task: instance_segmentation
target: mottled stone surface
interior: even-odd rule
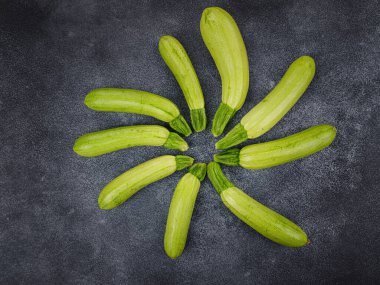
[[[233,1],[78,1],[32,1],[2,0],[0,7],[0,284],[263,284],[378,283],[380,279],[379,115],[380,111],[380,5],[378,1]],[[74,140],[84,133],[124,125],[162,123],[154,119],[132,114],[98,113],[88,109],[82,102],[86,93],[95,87],[121,87],[147,90],[160,94],[175,101],[188,121],[189,115],[186,103],[174,78],[160,57],[157,46],[160,36],[167,34],[177,37],[186,48],[198,74],[205,94],[209,121],[220,101],[220,78],[200,35],[199,22],[203,8],[217,4],[231,13],[239,25],[248,50],[251,71],[249,93],[246,103],[230,124],[228,130],[277,83],[291,62],[303,54],[314,56],[317,67],[316,75],[309,89],[293,109],[269,132],[255,141],[260,142],[282,137],[316,124],[328,123],[337,126],[338,136],[330,147],[310,157],[275,168],[257,171],[224,167],[226,174],[239,187],[261,202],[295,221],[308,233],[312,243],[305,248],[295,249],[282,247],[262,237],[237,219],[225,208],[208,180],[203,183],[197,200],[186,249],[178,260],[172,262],[163,251],[163,238],[167,212],[173,190],[183,171],[143,189],[126,203],[111,211],[100,211],[97,205],[98,192],[112,179],[129,168],[156,156],[176,152],[160,148],[140,147],[94,158],[81,158],[71,151]],[[210,123],[206,131],[187,138],[192,148],[188,153],[203,161],[212,159],[215,140],[210,134]]]

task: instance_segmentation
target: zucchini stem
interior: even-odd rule
[[[181,151],[187,151],[189,147],[186,141],[176,133],[172,132],[170,132],[166,141],[163,146],[169,149],[177,149]]]
[[[183,117],[184,116],[180,115],[176,117],[176,118],[169,122],[169,124],[171,127],[172,128],[178,132],[186,136],[188,136],[193,133],[192,132],[189,126],[186,121]]]
[[[206,173],[207,167],[205,163],[196,163],[189,169],[189,173],[193,174],[196,178],[197,177],[200,182],[202,182],[204,180]]]
[[[212,132],[215,137],[217,137],[222,134],[226,126],[232,117],[235,115],[236,111],[228,105],[224,103],[221,103],[218,108],[215,114],[212,124]]]
[[[177,155],[176,157],[175,155],[176,165],[176,171],[181,170],[192,165],[194,160],[192,157],[188,156],[181,155]]]
[[[230,149],[214,155],[214,160],[217,162],[230,166],[238,166],[240,158],[239,159],[240,153],[240,149],[234,148],[236,149]]]
[[[241,123],[238,123],[227,135],[215,144],[216,149],[227,149],[232,146],[237,145],[247,140],[248,136],[247,132]]]
[[[212,162],[208,164],[207,169],[207,173],[208,177],[219,195],[225,190],[234,186],[227,178],[222,171],[220,165],[216,162]]]
[[[206,123],[207,119],[206,117],[205,108],[201,108],[199,109],[192,109],[190,110],[191,122],[193,127],[196,132],[200,132],[204,130],[206,127]]]

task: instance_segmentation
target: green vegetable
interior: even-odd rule
[[[210,53],[213,58],[221,77],[222,85],[222,101],[214,117],[212,127],[212,132],[215,136],[219,136],[235,113],[241,108],[245,101],[249,84],[249,67],[246,49],[241,35],[239,29],[234,20],[226,11],[218,7],[205,8],[203,12],[200,24],[201,35]]]
[[[330,145],[335,138],[336,134],[336,128],[330,125],[319,125],[307,129],[303,131],[284,138],[263,143],[249,145],[241,149],[233,149],[222,152],[214,156],[214,160],[221,163],[232,166],[240,165],[241,167],[249,169],[261,169],[279,165],[298,159],[305,157],[321,150]]]
[[[101,192],[98,199],[98,204],[101,209],[111,209],[116,207],[124,202],[141,189],[150,184],[166,177],[174,173],[175,171],[180,170],[193,164],[193,157],[179,155],[175,156],[169,155],[165,155],[147,161],[135,167],[130,169],[113,180],[107,185],[104,188]]]
[[[179,41],[175,38],[167,35],[160,38],[159,45],[159,50],[163,59],[174,75],[182,90],[190,110],[191,120],[193,128],[198,132],[204,130],[206,126],[206,115],[204,105],[204,99],[202,90],[196,73],[186,51]]]
[[[191,130],[184,118],[181,116],[177,106],[171,101],[161,96],[144,91],[128,89],[104,88],[100,88],[92,91],[85,97],[85,104],[90,108],[97,111],[119,112],[123,112],[139,114],[150,116],[169,123],[170,126],[175,130],[187,136],[191,134]]]
[[[256,138],[262,135],[271,129],[294,105],[305,92],[313,78],[315,73],[315,62],[310,56],[302,56],[293,62],[288,69],[285,74],[275,88],[258,104],[253,108],[242,118],[240,123],[235,126],[225,137],[216,143],[216,149],[225,149],[250,139]]]
[[[225,206],[236,216],[259,233],[271,240],[279,244],[290,247],[302,247],[308,243],[308,238],[304,231],[298,226],[288,219],[263,205],[252,198],[241,190],[234,186],[226,177],[223,173],[219,165],[215,162],[208,163],[207,174],[211,182],[221,198]]]
[[[170,258],[174,259],[180,256],[182,253],[186,244],[187,236],[195,203],[201,182],[204,178],[206,173],[206,164],[202,163],[197,163],[192,166],[187,174],[184,175],[179,182],[175,190],[170,206],[167,221],[164,242],[165,251]]]
[[[140,125],[138,126],[127,126],[104,130],[86,134],[78,138],[75,142],[73,149],[78,155],[89,157],[97,156],[126,148],[138,146],[163,146],[170,149],[176,149],[182,151],[188,150],[188,144],[177,134],[173,132],[170,132],[164,127],[156,125]]]

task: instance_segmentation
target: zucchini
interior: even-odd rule
[[[162,121],[167,122],[175,130],[188,137],[192,133],[190,128],[185,120],[180,113],[178,107],[170,100],[158,95],[144,91],[128,89],[106,88],[100,88],[92,91],[85,97],[85,104],[91,109],[98,111],[135,113],[153,117]]]
[[[188,144],[177,133],[171,132],[164,127],[156,125],[141,125],[137,126],[127,126],[104,130],[86,134],[78,138],[75,142],[73,149],[78,155],[89,157],[94,157],[126,148],[138,146],[163,146],[169,149],[174,149],[182,151],[188,150]]]
[[[291,64],[285,74],[276,86],[261,102],[251,109],[231,131],[222,139],[216,143],[216,149],[226,149],[250,139],[257,138],[270,130],[275,125],[279,122],[301,97],[304,93],[313,79],[315,72],[315,62],[310,56],[302,56]]]
[[[206,174],[206,164],[202,163],[197,163],[192,166],[187,174],[184,175],[178,183],[173,195],[170,206],[168,215],[164,240],[164,248],[166,253],[170,258],[175,259],[181,255],[185,247],[189,228],[194,207],[200,186]]]
[[[247,94],[249,83],[249,69],[247,53],[241,34],[237,25],[232,16],[222,9],[218,7],[211,7],[204,10],[201,18],[200,25],[201,34],[205,44],[209,51],[215,63],[220,75],[222,83],[222,102],[219,106],[213,120],[212,127],[212,132],[215,137],[219,136],[235,113],[241,108],[245,101]]]
[[[193,158],[181,155],[174,156],[170,155],[165,155],[147,161],[129,170],[117,177],[104,187],[99,196],[98,201],[99,207],[106,210],[114,208],[123,203],[142,188],[150,184],[166,177],[172,174],[176,171],[183,169],[193,164]]]
[[[306,233],[298,226],[288,219],[276,212],[270,209],[257,201],[232,184],[223,173],[218,163],[214,162],[208,163],[207,174],[211,182],[221,198],[224,204],[234,215],[262,235],[279,244],[290,247],[301,247],[309,243]]]
[[[190,109],[190,113],[192,125],[195,131],[199,132],[205,129],[206,125],[206,117],[203,93],[196,73],[186,51],[180,42],[172,36],[167,35],[160,38],[159,43],[159,51],[163,59],[174,75],[181,88]]]
[[[317,125],[300,132],[287,137],[267,142],[246,146],[241,149],[230,149],[214,155],[214,160],[223,164],[233,166],[240,166],[249,169],[258,169],[267,168],[279,165],[298,159],[308,156],[325,148],[331,144],[335,138],[336,134],[336,128],[330,125]]]

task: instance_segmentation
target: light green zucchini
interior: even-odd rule
[[[258,169],[267,168],[279,165],[298,159],[308,156],[325,148],[331,144],[335,138],[336,134],[336,128],[330,125],[317,125],[300,132],[287,137],[263,143],[249,145],[241,149],[230,149],[214,155],[214,160],[221,163],[232,166],[240,166],[249,169]]]
[[[130,169],[113,180],[109,184],[104,187],[99,196],[98,201],[99,207],[102,209],[112,209],[123,203],[142,188],[150,184],[166,177],[174,173],[175,171],[183,169],[193,164],[193,158],[181,155],[174,156],[170,155],[165,155],[147,161],[135,167]]]
[[[90,108],[97,111],[118,112],[123,112],[139,114],[153,117],[165,122],[168,122],[171,127],[175,130],[186,136],[190,135],[192,133],[190,128],[185,120],[181,115],[177,106],[171,101],[161,96],[144,91],[128,89],[106,88],[100,88],[92,91],[85,97],[85,104]]]
[[[127,126],[104,130],[86,134],[78,138],[75,142],[73,149],[78,155],[89,157],[94,157],[126,148],[138,146],[163,146],[169,149],[174,149],[182,151],[188,150],[188,144],[177,133],[171,132],[164,127],[156,125],[140,125],[136,126]]]
[[[276,86],[261,102],[251,109],[231,131],[222,139],[216,143],[216,149],[225,149],[243,142],[249,139],[257,138],[271,129],[294,105],[305,92],[313,78],[315,73],[315,62],[310,56],[302,56],[291,64],[285,74]]]
[[[170,206],[168,215],[164,240],[164,248],[166,253],[170,258],[175,259],[181,255],[185,247],[189,228],[194,207],[200,186],[206,174],[206,164],[202,163],[197,163],[192,166],[187,174],[184,175],[178,183],[173,195]]]
[[[225,206],[237,217],[259,233],[271,240],[279,244],[290,247],[301,247],[309,243],[306,233],[298,226],[291,221],[255,200],[238,188],[233,185],[227,178],[222,171],[218,163],[214,162],[208,163],[207,174],[211,182],[221,198]]]
[[[247,94],[249,83],[249,69],[247,53],[241,34],[237,25],[232,16],[222,9],[218,7],[211,7],[204,10],[200,22],[200,28],[202,37],[216,65],[220,75],[222,83],[222,101],[214,117],[212,125],[212,132],[215,137],[219,136],[235,113],[241,108],[245,101]]]
[[[167,35],[161,37],[159,41],[159,50],[163,59],[174,75],[182,90],[190,110],[191,119],[192,125],[195,131],[199,132],[205,129],[206,125],[206,117],[203,94],[197,75],[185,49],[177,39],[171,36]]]

